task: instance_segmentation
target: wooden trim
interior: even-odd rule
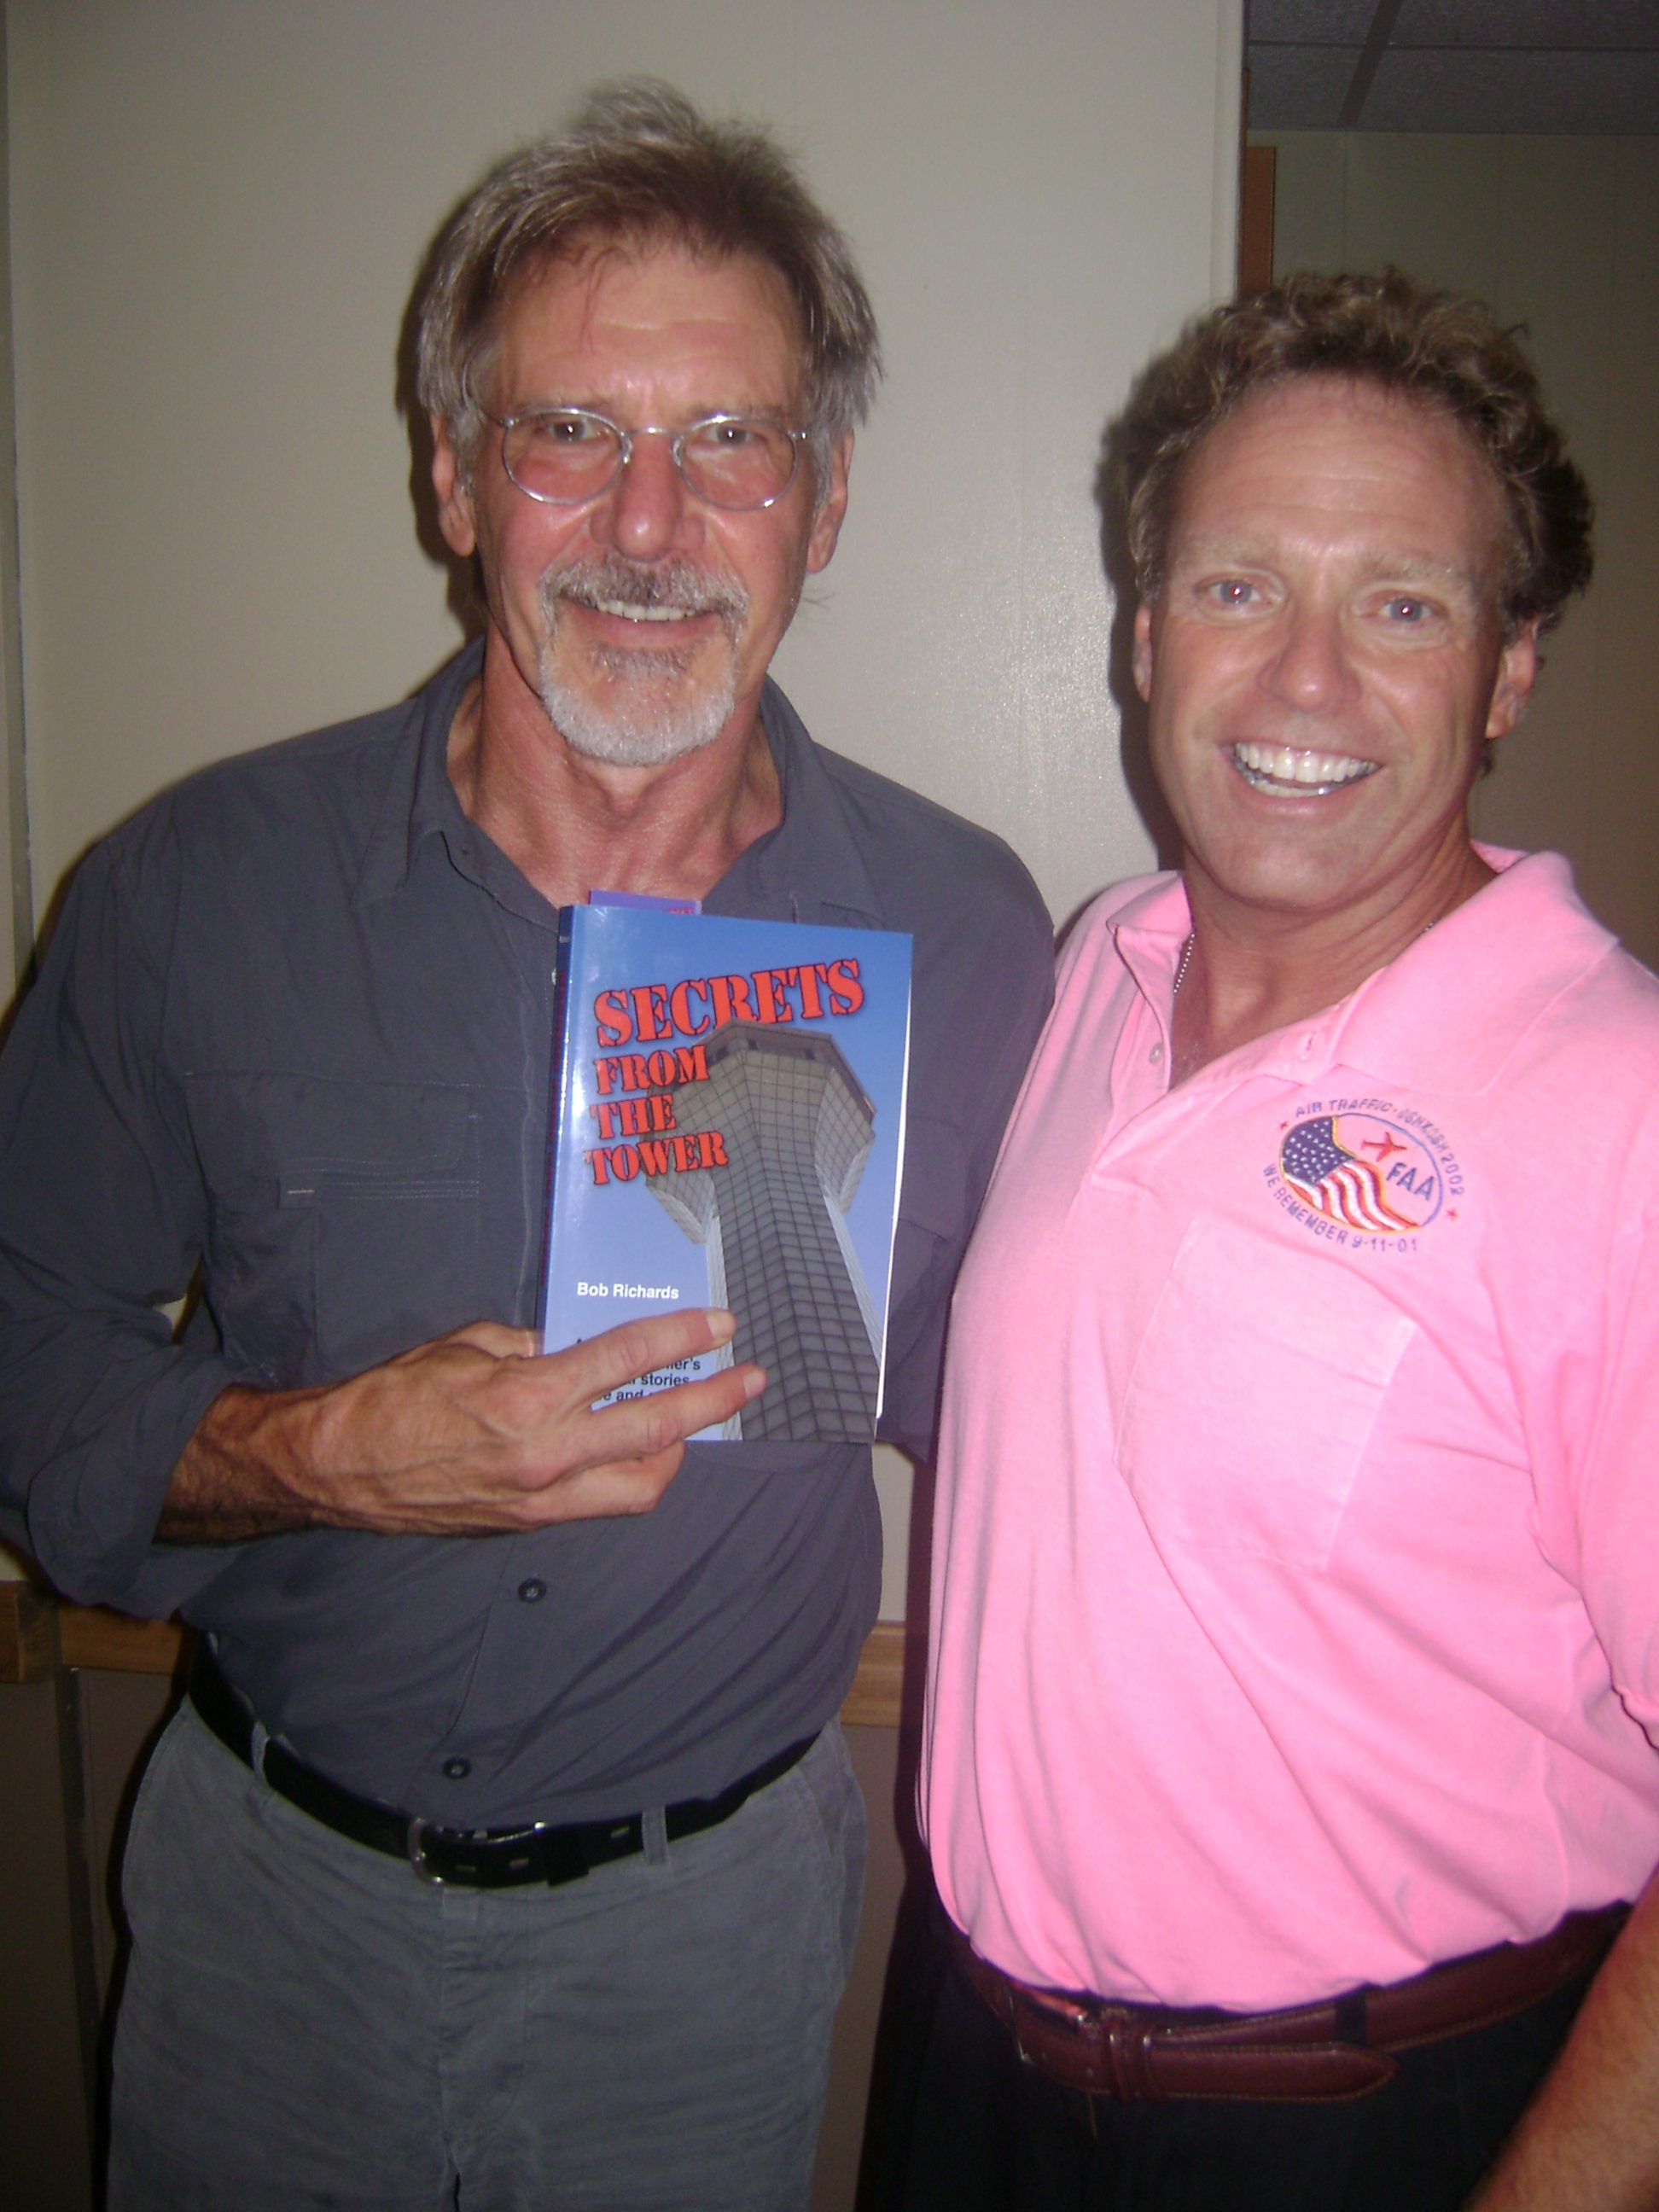
[[[57,1627],[65,1665],[106,1668],[116,1674],[178,1674],[187,1631],[179,1621],[137,1621],[100,1606],[59,1606]],[[875,1621],[840,1717],[848,1728],[896,1728],[905,1692],[905,1657],[913,1640],[921,1662],[921,1636],[912,1639],[902,1621]],[[51,1673],[51,1599],[24,1582],[0,1584],[0,1681],[37,1681]],[[39,1672],[17,1672],[27,1662]]]
[[[1243,153],[1238,237],[1238,292],[1246,297],[1269,288],[1273,280],[1273,265],[1277,147],[1271,144],[1246,145]]]
[[[22,1684],[52,1679],[56,1664],[52,1630],[53,1601],[49,1594],[24,1581],[9,1581],[0,1584],[0,1683]]]
[[[178,1671],[187,1632],[177,1620],[156,1621],[137,1620],[105,1608],[62,1605],[58,1624],[63,1663],[70,1668],[169,1675]]]
[[[840,1711],[844,1725],[898,1727],[900,1722],[908,1653],[915,1644],[915,1662],[920,1665],[922,1649],[921,1638],[911,1638],[903,1622],[878,1622],[866,1641],[854,1682]]]
[[[63,1664],[71,1668],[170,1675],[179,1670],[187,1632],[176,1621],[143,1621],[103,1608],[61,1604],[58,1612]],[[902,1622],[878,1622],[866,1643],[855,1680],[841,1711],[846,1725],[897,1727],[900,1719],[908,1650],[912,1642]],[[51,1600],[27,1584],[0,1585],[0,1680],[35,1680],[51,1673]],[[45,1653],[40,1674],[9,1671],[22,1662],[24,1621],[28,1621],[29,1651]],[[915,1663],[920,1663],[921,1641],[916,1638]]]

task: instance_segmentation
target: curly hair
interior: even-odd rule
[[[782,276],[800,320],[807,375],[807,423],[820,497],[828,482],[828,457],[839,438],[866,416],[881,368],[876,320],[845,235],[813,201],[789,159],[765,131],[737,123],[712,123],[672,87],[635,78],[595,92],[567,133],[526,146],[493,170],[461,205],[443,234],[418,311],[416,389],[421,407],[445,422],[464,470],[470,472],[487,416],[478,392],[489,372],[503,306],[520,281],[531,272],[598,246],[639,246],[670,240],[712,256],[753,255]]]
[[[1501,327],[1484,304],[1448,291],[1428,291],[1393,266],[1373,274],[1295,274],[1269,289],[1221,307],[1193,322],[1176,346],[1146,369],[1112,433],[1109,470],[1126,517],[1129,550],[1142,599],[1155,600],[1160,589],[1176,489],[1184,458],[1252,392],[1310,375],[1358,380],[1443,410],[1461,425],[1492,467],[1506,503],[1510,541],[1499,592],[1507,635],[1535,620],[1543,631],[1558,623],[1571,597],[1588,586],[1592,568],[1592,495],[1544,401],[1537,376],[1515,330]]]

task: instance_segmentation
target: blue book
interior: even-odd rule
[[[638,1395],[750,1359],[767,1369],[768,1389],[726,1424],[702,1434],[730,1441],[870,1441],[882,1406],[889,1286],[902,1158],[908,1056],[911,938],[894,933],[709,916],[596,894],[594,903],[562,909],[556,1006],[555,1076],[541,1322],[544,1347],[556,1350],[634,1317],[684,1307],[726,1306],[738,1322],[732,1344],[628,1385],[617,1395]]]

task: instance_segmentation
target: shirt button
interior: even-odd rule
[[[1149,1053],[1149,1059],[1152,1064],[1155,1066],[1161,1064],[1164,1056],[1164,1048],[1161,1041],[1153,1043]]]
[[[546,1583],[540,1578],[532,1577],[520,1583],[516,1593],[520,1600],[526,1603],[538,1602],[546,1594]]]
[[[459,1781],[466,1778],[471,1771],[471,1762],[465,1757],[452,1757],[443,1762],[442,1771],[448,1779]]]

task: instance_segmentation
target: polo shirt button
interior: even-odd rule
[[[471,1760],[464,1757],[453,1757],[443,1762],[442,1771],[448,1779],[459,1781],[470,1775],[471,1769]]]
[[[1164,1056],[1164,1048],[1161,1041],[1153,1043],[1150,1050],[1149,1058],[1152,1064],[1155,1066],[1161,1064]]]
[[[538,1602],[546,1594],[546,1583],[540,1578],[532,1577],[520,1583],[516,1593],[520,1600],[526,1603]]]

